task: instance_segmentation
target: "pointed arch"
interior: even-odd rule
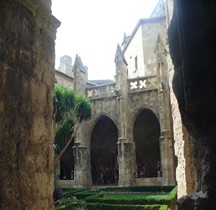
[[[106,115],[102,113],[97,119],[94,124],[93,131],[92,129],[91,136],[90,150],[91,156],[91,172],[93,184],[97,184],[114,183],[114,174],[112,173],[115,165],[117,161],[117,149],[118,133],[118,129],[116,125],[112,119]],[[105,177],[105,170],[106,168],[110,170],[108,176],[108,172]],[[102,167],[104,170],[104,176],[102,176]]]
[[[160,124],[158,119],[154,112],[150,109],[144,108],[139,110],[139,111],[136,115],[134,122],[133,131],[133,138],[135,143],[136,151],[137,175],[138,177],[142,176],[147,177],[156,177],[157,175],[157,162],[160,161],[160,146],[159,142],[160,136]]]

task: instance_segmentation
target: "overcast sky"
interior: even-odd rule
[[[72,57],[72,61],[74,64],[75,55],[78,54],[81,58],[84,65],[88,66],[89,78],[90,80],[95,79],[113,79],[115,72],[114,58],[117,45],[122,43],[124,32],[129,36],[140,18],[148,18],[152,12],[158,0],[52,0],[52,9],[53,15],[61,21],[61,25],[57,31],[56,48],[56,68],[59,68],[59,60],[61,56],[68,55]]]

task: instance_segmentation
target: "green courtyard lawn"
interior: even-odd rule
[[[146,190],[148,193],[139,191],[140,192],[135,192],[134,189],[130,192],[130,186],[123,192],[121,187],[117,193],[115,189],[112,193],[112,188],[107,192],[97,189],[98,190],[86,189],[79,189],[63,190],[63,205],[54,209],[59,210],[70,210],[74,209],[79,210],[77,209],[96,210],[110,210],[108,209],[117,210],[167,210],[169,206],[171,206],[175,204],[177,192],[177,187],[173,187],[171,191],[164,193],[163,191],[159,192],[155,192],[149,193],[150,190]]]

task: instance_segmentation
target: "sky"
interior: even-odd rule
[[[52,0],[52,14],[61,21],[61,26],[57,29],[56,48],[56,70],[59,66],[60,57],[64,55],[68,55],[72,57],[72,62],[73,64],[77,53],[80,56],[84,65],[88,67],[88,76],[89,80],[108,79],[113,79],[115,72],[115,65],[114,60],[117,44],[121,44],[123,40],[124,34],[130,35],[140,18],[148,18],[151,14],[158,1],[159,0]]]

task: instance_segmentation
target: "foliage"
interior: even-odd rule
[[[87,203],[86,206],[88,209],[89,210],[93,210],[97,209],[98,210],[111,210],[109,209],[116,210],[166,210],[168,209],[166,205],[163,205],[163,209],[161,208],[162,206],[157,204],[153,205],[139,205],[133,204],[135,205],[121,204],[114,204],[98,203]]]
[[[64,147],[67,142],[71,136],[73,132],[73,123],[68,119],[66,120],[61,124],[59,126],[56,132],[55,137],[54,150],[55,154],[59,154],[60,152]]]
[[[54,90],[54,110],[55,116],[54,114],[55,119],[54,119],[56,123],[60,121],[65,117],[65,113],[71,113],[74,108],[75,104],[75,93],[70,89],[63,86],[57,85],[55,85]]]
[[[82,96],[76,95],[73,90],[70,89],[60,85],[55,85],[54,90],[54,96],[53,100],[54,106],[54,111],[55,131],[55,135],[54,148],[55,154],[59,154],[65,146],[68,141],[72,140],[77,129],[79,124],[82,120],[86,120],[90,118],[92,113],[92,107],[90,101],[86,98]]]
[[[92,108],[91,104],[89,100],[82,96],[77,96],[75,102],[75,107],[74,112],[75,110],[75,116],[80,119],[80,123],[82,120],[86,120],[90,118],[92,113]]]
[[[127,187],[110,187],[102,188],[101,191],[108,192],[143,192],[147,193],[145,192],[152,193],[168,193],[172,191],[176,186],[131,186]]]
[[[68,189],[63,192],[63,197],[69,197],[73,196],[78,199],[82,199],[75,202],[67,203],[63,206],[55,209],[59,209],[70,210],[75,209],[81,205],[84,209],[93,210],[95,209],[100,210],[110,210],[108,209],[117,210],[167,210],[169,206],[173,205],[175,201],[177,192],[177,187],[173,188],[173,185],[171,192],[167,194],[162,194],[154,193],[150,194],[142,193],[134,193],[128,192],[122,193],[107,193],[98,189],[99,190],[79,189]],[[119,189],[123,189],[120,186]],[[129,188],[134,188],[132,187],[126,187]]]
[[[170,201],[169,205],[171,206],[175,204],[177,199],[177,186],[169,193],[168,198]]]

